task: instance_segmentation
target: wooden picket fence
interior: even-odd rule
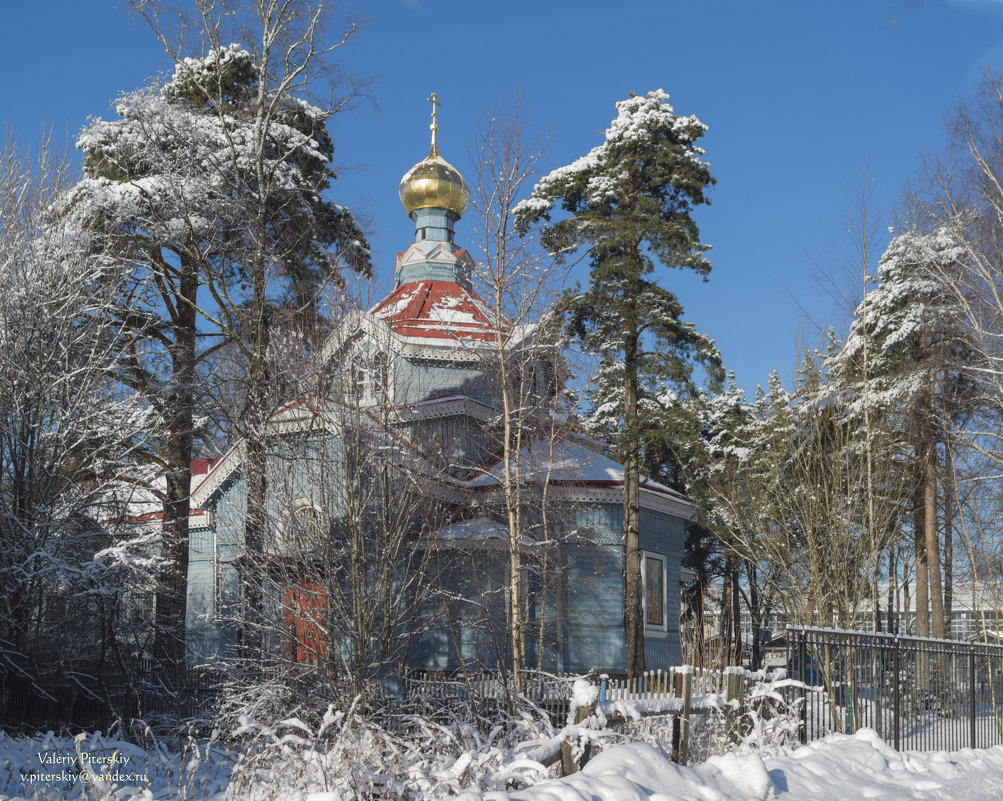
[[[606,678],[607,700],[645,699],[677,697],[677,682],[681,682],[684,676],[691,676],[691,692],[699,696],[710,696],[715,694],[739,696],[753,674],[741,668],[728,668],[722,670],[684,666],[645,672],[642,676],[630,680],[622,678]]]
[[[634,679],[612,679],[601,675],[596,709],[605,715],[609,723],[616,725],[632,720],[659,717],[668,718],[667,738],[671,743],[672,759],[683,766],[689,758],[692,714],[704,714],[714,709],[724,712],[725,736],[731,739],[738,738],[740,720],[746,709],[748,691],[753,680],[766,680],[765,674],[756,674],[739,667],[730,667],[720,670],[680,666],[663,670],[649,671]]]
[[[396,708],[407,715],[424,715],[445,723],[452,716],[461,717],[470,712],[477,714],[491,714],[492,710],[509,704],[517,697],[511,682],[493,674],[469,676],[449,676],[438,674],[422,674],[409,676],[403,686],[401,703]],[[555,726],[564,726],[570,710],[572,676],[541,673],[526,671],[519,696],[547,712]]]
[[[570,732],[597,711],[602,712],[609,725],[616,727],[633,725],[642,719],[655,721],[660,736],[664,733],[667,747],[671,739],[673,759],[684,765],[689,759],[692,716],[718,710],[723,713],[727,735],[737,738],[739,721],[746,708],[747,696],[752,682],[766,677],[737,667],[715,670],[682,666],[665,670],[650,671],[632,680],[593,673],[586,678],[597,687],[597,701],[590,707],[572,708],[573,682],[582,676],[525,673],[519,696],[547,712],[556,728]],[[402,701],[395,709],[447,722],[450,717],[462,718],[471,713],[489,716],[496,710],[509,704],[516,696],[511,684],[497,675],[455,676],[426,674],[410,677],[404,687]],[[555,743],[553,752],[538,755],[544,765],[562,759],[566,773],[574,771],[577,765],[570,757],[570,742]]]

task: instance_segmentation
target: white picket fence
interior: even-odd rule
[[[679,666],[663,670],[647,671],[641,676],[634,679],[611,678],[606,680],[606,700],[610,701],[634,699],[651,699],[675,697],[682,697],[681,690],[677,690],[677,680],[679,684],[685,683],[684,677],[689,676],[692,694],[698,696],[727,695],[731,681],[731,692],[736,698],[740,693],[740,688],[750,680],[761,676],[760,674],[735,667],[718,670],[688,666]]]

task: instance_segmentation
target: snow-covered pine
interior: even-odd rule
[[[271,307],[287,297],[298,310],[312,303],[318,288],[344,263],[368,272],[370,255],[363,235],[348,210],[323,196],[334,176],[330,163],[334,146],[326,127],[329,113],[293,93],[289,83],[275,82],[260,59],[238,44],[220,44],[199,57],[178,58],[172,78],[119,96],[114,120],[92,119],[78,137],[85,172],[63,207],[75,230],[88,237],[94,264],[112,267],[129,280],[118,318],[129,325],[131,336],[146,347],[119,375],[123,384],[140,392],[160,415],[165,432],[160,458],[167,467],[162,553],[164,568],[157,595],[157,640],[154,653],[160,664],[178,666],[183,658],[188,536],[188,499],[197,407],[203,399],[197,365],[214,348],[227,343],[246,365],[250,381],[245,407],[255,409],[252,436],[267,414],[263,388]]]
[[[850,392],[847,408],[852,415],[861,414],[864,342],[868,342],[868,398],[877,412],[896,420],[913,470],[912,509],[916,559],[916,634],[941,638],[947,635],[937,519],[937,449],[953,419],[977,403],[978,387],[971,379],[973,362],[978,352],[968,331],[962,306],[943,283],[968,256],[961,242],[944,227],[925,234],[912,230],[895,235],[878,264],[878,283],[859,304],[845,344],[831,360],[833,369]]]
[[[746,605],[761,624],[770,610],[782,609],[788,621],[809,624],[824,619],[850,628],[860,623],[868,600],[868,578],[882,559],[892,525],[884,525],[897,511],[894,505],[901,474],[896,453],[884,443],[874,448],[874,472],[879,499],[877,524],[883,535],[876,540],[868,536],[863,510],[865,470],[860,428],[846,407],[846,393],[830,369],[835,354],[807,350],[789,391],[776,372],[750,402],[734,387],[703,402],[704,451],[689,462],[694,484],[691,491],[698,501],[702,520],[722,541],[726,558],[734,554],[744,575],[738,584]]]
[[[597,425],[615,430],[614,445],[617,458],[624,463],[624,618],[628,674],[639,675],[644,669],[643,625],[641,620],[639,528],[639,485],[645,435],[662,430],[650,422],[658,409],[657,399],[670,387],[677,395],[693,392],[692,362],[702,362],[713,375],[720,371],[720,357],[712,341],[681,320],[682,307],[675,295],[653,279],[654,264],[691,269],[705,276],[711,268],[692,211],[708,201],[704,191],[714,183],[702,148],[696,145],[707,129],[695,116],[677,116],[665,91],[657,90],[622,100],[602,142],[584,156],[540,179],[530,196],[515,208],[519,228],[540,225],[542,245],[561,260],[580,248],[588,248],[591,267],[588,289],[568,296],[566,304],[571,331],[600,359],[602,379],[592,398]]]
[[[871,342],[870,367],[874,374],[870,388],[874,404],[888,408],[909,408],[925,392],[924,379],[932,358],[963,358],[967,349],[963,334],[961,310],[946,292],[935,265],[943,269],[964,259],[964,249],[944,228],[927,234],[909,231],[895,235],[878,264],[878,282],[858,306],[847,337],[832,365],[847,383],[857,379],[865,337]],[[850,412],[860,411],[862,392],[856,392],[848,406]]]

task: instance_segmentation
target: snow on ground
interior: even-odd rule
[[[1003,746],[976,751],[968,749],[952,753],[899,753],[882,742],[874,730],[862,729],[854,735],[833,735],[784,755],[762,757],[754,752],[725,754],[693,767],[677,767],[659,747],[636,742],[607,750],[591,761],[578,775],[547,781],[514,793],[468,793],[459,797],[463,801],[721,801],[855,801],[859,799],[937,801],[986,801],[1003,798]]]
[[[854,801],[858,799],[936,801],[1003,801],[1003,746],[981,750],[899,754],[881,741],[873,730],[863,729],[853,735],[836,735],[773,757],[750,750],[717,756],[697,766],[679,767],[657,746],[636,742],[611,748],[595,757],[580,773],[509,793],[469,791],[458,796],[446,793],[459,801],[733,801]],[[250,797],[280,801],[349,801],[351,794],[277,789],[289,783],[275,782],[271,793],[268,786],[227,786],[232,760],[210,752],[188,752],[183,759],[90,735],[73,739],[48,736],[13,739],[0,734],[0,801],[158,801],[162,799],[197,799],[217,801]],[[22,778],[31,775],[60,772],[79,773],[78,761],[85,761],[91,775],[85,780],[43,781]],[[104,782],[99,774],[141,772],[147,782]]]
[[[157,744],[147,750],[126,742],[102,736],[100,732],[61,738],[52,734],[13,738],[0,731],[0,801],[153,801],[157,799],[201,799],[205,801],[223,801],[233,764],[232,756],[215,746],[190,744],[180,756]]]

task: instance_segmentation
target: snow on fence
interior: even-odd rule
[[[681,763],[704,754],[707,737],[730,740],[757,734],[756,728],[809,741],[837,732],[850,733],[867,726],[898,750],[952,750],[1003,744],[1003,646],[812,628],[788,629],[788,678],[731,667],[723,670],[682,667],[651,671],[633,680],[591,674],[586,681],[595,687],[595,702],[579,703],[574,688],[575,677],[527,671],[522,677],[519,703],[531,703],[548,714],[559,744],[579,736],[587,718],[669,743]],[[152,680],[138,681],[131,696],[122,677],[78,666],[73,670],[0,670],[0,726],[10,730],[57,730],[65,726],[107,729],[116,713],[132,709],[150,723],[158,718],[210,720],[223,676],[190,672],[180,687],[164,688]],[[427,674],[407,676],[396,691],[368,696],[364,714],[392,731],[407,732],[419,716],[448,725],[478,717],[491,720],[512,709],[517,698],[511,680],[495,675],[457,676]]]
[[[523,674],[522,688],[517,695],[511,680],[494,674],[467,676],[449,676],[437,674],[414,674],[406,678],[402,687],[400,703],[395,706],[402,717],[420,714],[445,723],[450,716],[463,717],[466,713],[487,714],[500,705],[510,705],[518,696],[548,713],[555,725],[562,725],[568,716],[571,702],[571,683],[574,677],[527,671]]]
[[[831,629],[788,627],[788,660],[792,676],[818,688],[802,691],[803,701],[801,707],[803,740],[814,739],[832,732],[852,733],[864,726],[875,730],[889,744],[899,750],[956,750],[967,747],[982,748],[1003,744],[1003,646]]]
[[[666,743],[671,743],[672,760],[684,765],[688,763],[691,749],[693,715],[705,716],[709,712],[720,712],[723,723],[722,740],[736,741],[744,735],[742,718],[757,700],[769,697],[771,693],[767,686],[784,680],[784,671],[750,671],[740,667],[727,667],[723,670],[681,666],[663,670],[650,671],[634,679],[611,679],[605,676],[600,677],[596,709],[608,720],[637,722],[643,719],[660,717],[665,721],[661,726],[649,727],[649,732],[661,734]],[[772,713],[779,713],[781,705],[786,707],[786,698],[774,691]]]
[[[783,671],[770,675],[737,667],[714,670],[684,666],[649,672],[630,680],[592,673],[587,677],[526,672],[518,695],[510,682],[498,676],[413,676],[406,682],[398,709],[406,711],[397,723],[385,721],[398,731],[410,716],[417,714],[446,723],[450,717],[461,719],[470,714],[490,716],[493,711],[514,702],[517,697],[547,712],[558,733],[533,748],[531,757],[547,766],[561,758],[568,773],[588,759],[590,732],[600,729],[633,730],[643,725],[645,736],[663,742],[677,762],[685,765],[690,758],[694,717],[704,718],[711,712],[719,713],[719,739],[736,741],[748,733],[742,722],[751,705],[770,694],[764,687],[783,678]],[[774,699],[783,705],[783,699],[774,692]]]

